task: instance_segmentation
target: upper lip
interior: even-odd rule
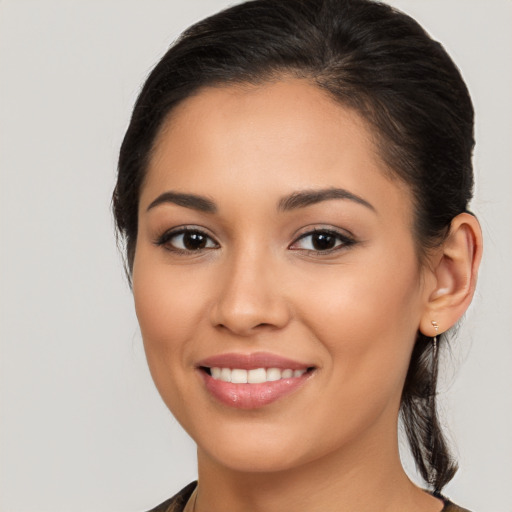
[[[196,363],[198,367],[206,367],[210,368],[214,367],[244,369],[249,370],[259,368],[273,368],[299,370],[313,367],[314,365],[297,361],[274,354],[263,352],[258,352],[249,354],[226,353],[208,357]]]

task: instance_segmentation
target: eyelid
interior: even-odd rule
[[[170,251],[180,254],[185,254],[200,253],[208,250],[220,248],[220,245],[216,239],[203,228],[195,225],[181,225],[169,229],[160,234],[154,239],[153,243],[158,246],[161,246]],[[188,250],[170,246],[171,247],[166,246],[173,238],[186,233],[199,233],[215,243],[215,247],[210,247],[194,250]]]
[[[350,247],[356,243],[356,239],[353,235],[338,229],[330,227],[317,226],[313,228],[308,228],[308,230],[298,235],[290,245],[289,249],[322,255],[326,255],[339,250]],[[297,244],[301,240],[319,233],[322,233],[332,235],[342,242],[330,249],[322,250],[296,248],[292,247]]]
[[[357,242],[354,236],[346,230],[342,230],[331,226],[308,226],[307,228],[303,228],[303,232],[295,236],[294,240],[288,247],[288,249],[312,254],[325,255],[344,249],[348,248]],[[205,228],[194,225],[181,225],[166,230],[155,238],[153,242],[156,246],[160,246],[174,253],[187,255],[196,254],[220,248],[220,245],[215,238]],[[168,244],[173,238],[186,233],[199,233],[214,243],[214,247],[207,247],[195,249],[184,249]],[[340,242],[332,248],[323,250],[309,249],[294,247],[299,241],[319,233],[328,234],[334,237]]]

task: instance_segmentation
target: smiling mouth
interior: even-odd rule
[[[251,354],[227,353],[214,355],[202,360],[197,363],[196,370],[202,381],[206,392],[217,402],[236,409],[258,409],[295,394],[299,390],[308,385],[319,368],[313,365],[268,352],[256,352]]]
[[[265,368],[264,367],[252,369],[231,368],[227,367],[201,367],[199,368],[213,378],[212,379],[228,383],[241,384],[259,384],[278,381],[285,379],[299,378],[309,372],[314,371],[313,367],[298,369]]]
[[[280,368],[273,366],[268,367],[262,366],[258,367],[242,368],[223,366],[208,366],[202,365],[197,368],[205,385],[205,389],[209,394],[216,401],[235,409],[260,409],[274,402],[278,401],[293,394],[305,386],[315,372],[317,367],[300,367],[296,364],[294,368]]]

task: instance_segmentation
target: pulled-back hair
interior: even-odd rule
[[[376,144],[390,176],[408,184],[414,199],[414,235],[420,262],[432,247],[443,241],[455,216],[467,210],[472,194],[473,107],[466,87],[457,68],[439,43],[431,39],[416,21],[389,6],[372,0],[253,0],[227,9],[192,26],[171,47],[150,74],[138,98],[119,155],[118,181],[113,196],[113,207],[118,230],[125,243],[128,275],[132,268],[136,247],[139,195],[156,137],[162,124],[174,107],[203,87],[246,83],[258,84],[290,76],[306,79],[326,92],[333,100],[356,110],[372,126]],[[401,400],[401,417],[419,472],[434,491],[439,491],[454,475],[456,466],[449,453],[441,431],[436,410],[437,356],[430,339],[418,332]],[[445,341],[442,335],[437,338],[441,346]]]

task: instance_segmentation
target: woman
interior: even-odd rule
[[[437,419],[435,399],[439,348],[445,344],[446,333],[464,314],[473,297],[482,244],[478,221],[467,211],[472,192],[473,109],[466,87],[450,57],[410,17],[370,0],[257,0],[228,9],[189,28],[155,67],[139,96],[120,153],[114,208],[118,228],[126,243],[127,266],[150,370],[163,400],[197,444],[199,480],[153,510],[209,512],[230,510],[415,511],[433,512],[462,510],[440,495],[456,470]],[[397,437],[399,413],[427,491],[412,484],[401,467]]]

